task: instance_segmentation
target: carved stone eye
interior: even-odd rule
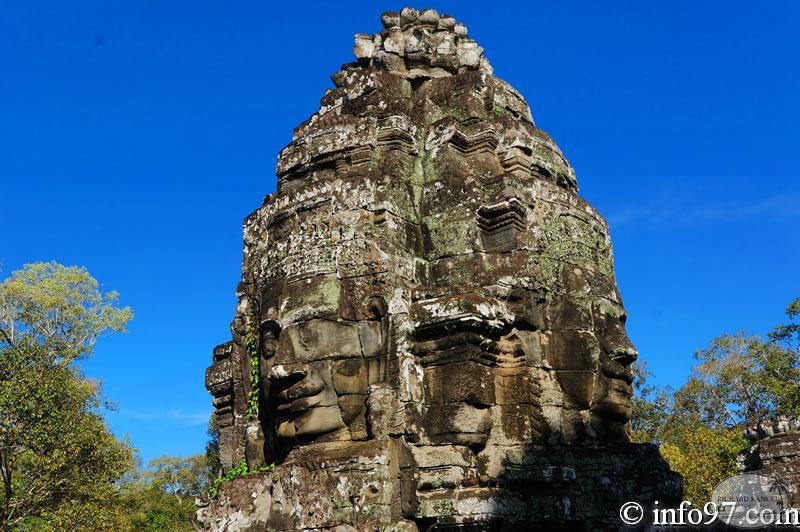
[[[373,296],[368,300],[367,305],[367,309],[369,314],[375,319],[380,319],[386,316],[388,312],[388,307],[386,302],[384,298],[380,296]]]
[[[281,329],[280,322],[273,320],[266,320],[261,323],[260,330],[261,356],[265,359],[273,357],[277,351],[277,341],[280,335]]]
[[[260,329],[261,339],[277,339],[279,336],[282,328],[280,324],[277,320],[266,320],[261,322]]]

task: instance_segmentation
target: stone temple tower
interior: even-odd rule
[[[319,110],[296,128],[291,142],[278,154],[278,190],[244,221],[244,259],[231,340],[215,348],[205,384],[213,396],[223,469],[234,479],[222,483],[216,497],[202,503],[198,516],[209,530],[297,530],[341,527],[345,530],[492,530],[536,526],[588,530],[616,528],[620,504],[627,501],[670,503],[680,498],[681,482],[652,446],[629,443],[631,364],[638,354],[625,333],[625,312],[616,285],[607,222],[579,195],[575,173],[552,139],[536,126],[524,97],[494,74],[480,46],[468,36],[466,27],[447,15],[407,8],[383,15],[381,32],[355,35],[355,60],[331,76],[335,87],[323,96]]]

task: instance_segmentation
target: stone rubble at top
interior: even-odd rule
[[[493,70],[483,54],[483,48],[467,36],[467,27],[448,15],[441,15],[433,9],[425,9],[421,11],[406,6],[398,13],[385,11],[381,18],[385,30],[377,34],[360,33],[355,35],[354,53],[360,63],[404,74],[407,78],[430,77],[441,77],[472,70],[481,70],[491,74]]]

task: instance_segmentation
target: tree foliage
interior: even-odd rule
[[[696,416],[705,424],[712,427],[736,427],[755,423],[764,418],[775,415],[787,407],[787,393],[797,386],[797,359],[781,345],[771,341],[765,341],[759,337],[740,333],[733,335],[723,335],[714,339],[708,347],[697,352],[694,357],[700,362],[694,369],[691,377],[676,398],[678,408]]]
[[[54,262],[27,264],[0,284],[0,335],[8,346],[37,351],[40,358],[52,365],[66,365],[74,360],[90,356],[99,336],[108,332],[122,332],[133,314],[129,307],[120,308],[117,304],[118,296],[116,292],[101,292],[98,283],[84,268],[64,266]]]
[[[132,314],[130,308],[119,308],[115,292],[102,293],[95,279],[83,268],[67,267],[54,263],[29,264],[0,283],[0,483],[0,529],[74,529],[78,527],[113,528],[116,516],[108,504],[114,493],[115,483],[130,466],[132,453],[129,445],[115,438],[109,431],[97,410],[100,405],[99,384],[82,376],[73,361],[90,356],[97,340],[103,333],[123,331]]]
[[[218,477],[222,476],[222,466],[220,457],[219,440],[219,431],[215,421],[215,416],[211,416],[208,426],[207,433],[209,437],[205,447],[205,453],[206,463],[209,469],[209,475],[212,477]]]
[[[634,400],[634,418],[632,422],[632,440],[642,442],[653,442],[660,445],[662,453],[674,470],[682,474],[686,482],[686,498],[697,503],[706,501],[716,483],[738,471],[737,462],[749,446],[743,436],[743,429],[763,419],[783,414],[797,414],[800,410],[800,325],[795,322],[800,316],[800,297],[786,309],[790,324],[776,326],[765,338],[744,333],[724,334],[716,338],[705,348],[695,352],[696,363],[685,385],[675,391],[649,384],[647,367],[636,368],[635,383],[638,395]]]
[[[776,326],[769,334],[769,342],[782,348],[773,354],[774,358],[770,362],[771,366],[777,368],[767,376],[766,383],[768,389],[780,399],[776,409],[776,414],[795,414],[800,412],[800,322],[800,296],[787,307],[786,312],[790,322]]]
[[[642,443],[658,443],[661,436],[661,430],[667,417],[672,409],[672,389],[668,387],[661,387],[654,385],[650,382],[651,373],[643,360],[637,360],[633,367],[634,373],[634,387],[637,393],[633,396],[632,401],[633,410],[635,414],[631,421],[632,441]]]
[[[121,485],[120,496],[121,505],[125,508],[124,522],[119,529],[141,531],[188,531],[195,530],[195,517],[196,511],[194,499],[209,487],[210,469],[203,454],[186,457],[161,457],[151,461],[146,470],[133,470]]]
[[[673,470],[681,474],[685,481],[684,499],[699,505],[708,501],[715,486],[723,480],[739,472],[736,457],[748,448],[748,443],[741,430],[731,429],[716,429],[701,425],[694,427],[682,427],[677,429],[660,449],[662,454]]]
[[[180,503],[187,499],[192,499],[200,495],[209,482],[210,473],[205,456],[199,454],[188,457],[174,457],[164,456],[151,461],[149,465],[150,470],[149,475],[151,484],[165,493],[173,497]]]

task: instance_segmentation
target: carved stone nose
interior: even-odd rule
[[[623,365],[627,366],[631,364],[637,360],[638,356],[638,351],[632,346],[625,347],[616,347],[611,354],[611,358],[617,362]]]

